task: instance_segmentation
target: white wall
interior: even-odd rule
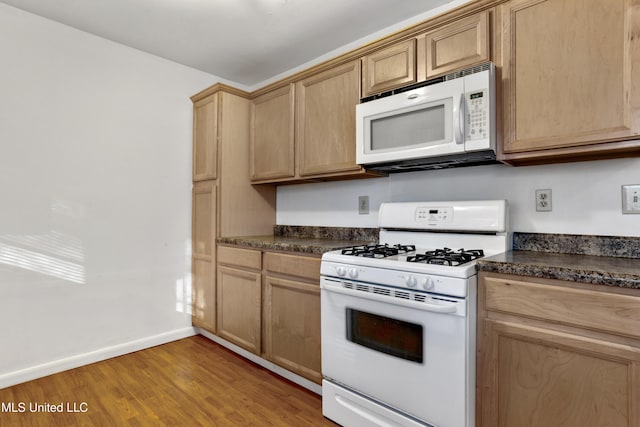
[[[500,199],[508,199],[511,231],[576,234],[640,236],[640,215],[622,215],[621,210],[621,184],[640,184],[640,159],[620,159],[539,166],[519,167],[495,165],[399,174],[369,180],[305,184],[279,187],[277,195],[277,223],[281,225],[303,225],[377,227],[377,209],[382,201],[422,201]],[[534,201],[535,189],[552,188],[553,212],[536,212]],[[370,195],[371,215],[358,215],[358,195]]]
[[[69,357],[89,354],[92,358],[192,333],[189,309],[190,269],[191,95],[216,82],[219,78],[84,33],[21,11],[0,3],[0,190],[0,387],[74,363]]]

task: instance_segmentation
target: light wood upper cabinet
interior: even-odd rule
[[[640,133],[640,56],[640,0],[586,0],[579,2],[571,0],[513,0],[499,6],[502,37],[502,81],[504,129],[504,160],[518,163],[596,158],[640,151],[640,143],[611,143],[616,140],[637,139]]]
[[[460,19],[450,24],[438,28],[418,37],[418,60],[419,80],[425,80],[460,69],[490,61],[490,11],[484,11],[468,17]]]
[[[218,94],[215,93],[194,103],[193,151],[193,181],[216,179],[217,159],[218,115]]]
[[[296,83],[296,134],[298,174],[303,177],[349,171],[357,171],[361,169],[355,162],[355,107],[359,102],[360,61],[353,61],[308,77]]]
[[[216,187],[214,181],[208,181],[194,183],[192,194],[192,273],[193,293],[192,320],[194,325],[210,330],[215,330],[216,309],[215,302],[215,251],[216,221]]]
[[[252,100],[251,115],[251,126],[250,179],[253,184],[296,182],[361,178],[384,175],[378,172],[369,172],[355,163],[355,107],[359,100],[360,70],[359,61],[352,61],[310,75],[294,83],[263,92]]]
[[[382,92],[413,83],[417,82],[416,71],[416,39],[411,39],[396,44],[368,55],[362,59],[362,98],[367,97],[373,94]]]
[[[479,278],[478,335],[477,427],[543,427],[561,425],[569,427],[640,426],[640,292],[599,286],[494,274],[481,273]]]
[[[290,84],[251,100],[250,171],[251,180],[255,181],[294,177],[295,173],[294,150],[294,85]]]

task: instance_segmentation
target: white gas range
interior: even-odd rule
[[[508,243],[506,201],[399,203],[383,203],[379,210],[380,244],[355,247],[323,254],[321,268],[321,307],[323,390],[323,414],[345,427],[399,426],[473,427],[474,423],[476,304],[476,259],[507,251]]]

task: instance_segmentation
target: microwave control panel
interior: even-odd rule
[[[488,89],[467,92],[466,95],[467,113],[466,140],[472,140],[485,139],[488,137],[490,124],[489,121],[489,98]]]

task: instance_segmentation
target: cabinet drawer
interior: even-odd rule
[[[314,257],[293,255],[269,252],[265,252],[265,259],[264,257],[265,268],[268,272],[284,274],[319,281],[320,277],[320,265],[321,259]]]
[[[224,246],[219,246],[218,248],[217,259],[218,263],[243,267],[257,270],[261,269],[261,251]]]
[[[616,294],[598,291],[548,285],[539,283],[491,277],[484,277],[485,304],[487,311],[493,311],[534,318],[557,323],[632,337],[640,338],[640,297]]]

